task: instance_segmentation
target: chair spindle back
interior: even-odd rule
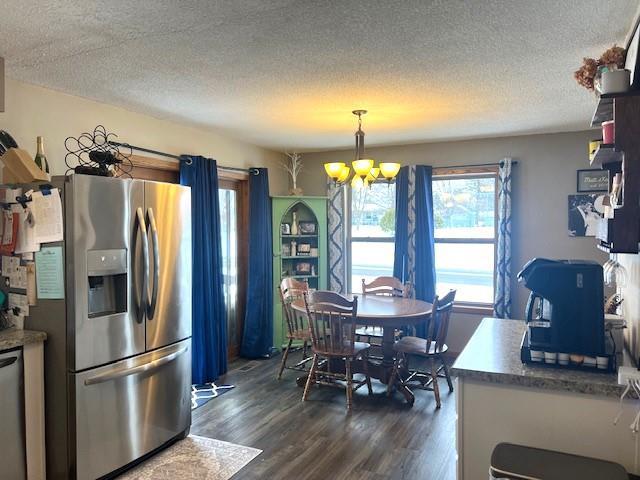
[[[304,316],[297,312],[291,307],[291,303],[296,300],[302,299],[305,293],[309,291],[308,283],[300,281],[290,277],[287,277],[282,279],[279,289],[285,317],[289,334],[292,335],[296,332],[300,331],[304,331],[307,327]]]
[[[351,301],[339,294],[328,291],[315,291],[304,294],[312,343],[314,352],[336,356],[353,354],[354,349],[357,309],[357,296]]]
[[[432,317],[427,328],[427,341],[426,346],[428,354],[432,342],[435,342],[435,352],[439,352],[446,342],[450,319],[453,308],[456,292],[456,290],[450,290],[444,297],[440,298],[436,295],[433,304]]]
[[[381,276],[376,278],[367,284],[364,278],[362,281],[362,293],[365,295],[376,295],[408,298],[410,295],[410,284],[403,285],[401,281],[395,277],[385,276]]]

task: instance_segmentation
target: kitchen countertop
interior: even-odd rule
[[[23,346],[28,344],[45,341],[47,337],[46,332],[26,330],[19,330],[14,328],[10,328],[5,330],[0,330],[0,351],[1,351]]]
[[[485,318],[453,365],[452,372],[456,376],[484,382],[519,386],[605,396],[619,398],[625,387],[617,384],[617,374],[611,373],[583,372],[575,370],[528,365],[521,362],[520,355],[520,347],[525,328],[525,322],[520,320],[489,318]]]

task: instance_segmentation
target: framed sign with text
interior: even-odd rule
[[[596,192],[607,192],[609,188],[609,170],[591,169],[585,170],[577,170],[577,190],[579,193]]]

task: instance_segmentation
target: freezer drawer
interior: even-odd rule
[[[24,391],[22,350],[0,352],[0,480],[21,480],[26,478],[25,436],[24,423]]]
[[[182,433],[191,425],[190,397],[191,379],[191,339],[187,340],[110,365],[71,376],[70,385],[75,386],[75,416],[76,428],[75,437],[76,453],[71,462],[75,462],[77,479],[95,479],[111,472],[135,460]]]

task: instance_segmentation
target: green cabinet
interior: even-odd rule
[[[287,330],[278,289],[281,279],[290,276],[308,282],[310,288],[322,290],[327,288],[327,270],[328,266],[327,251],[327,197],[293,196],[272,197],[273,260],[274,328],[274,345],[279,351],[285,343]]]

